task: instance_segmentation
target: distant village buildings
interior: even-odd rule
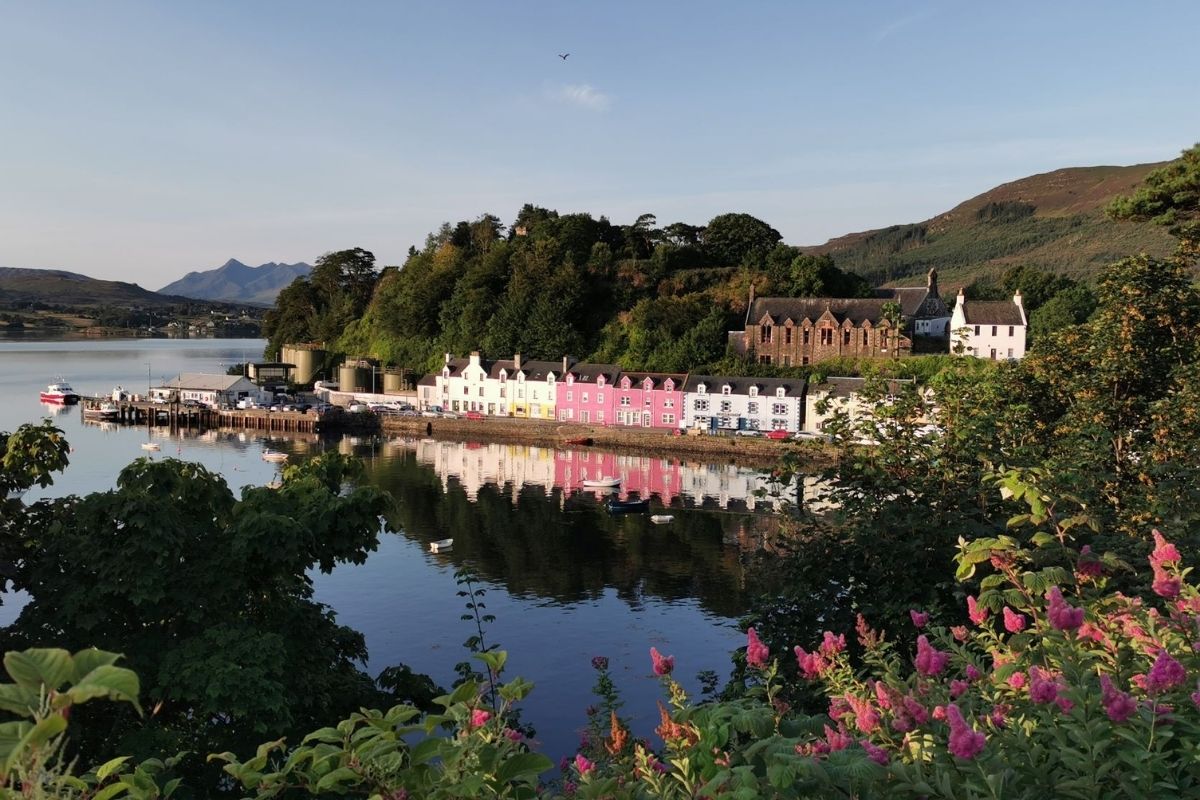
[[[864,358],[893,358],[911,353],[914,336],[943,337],[948,335],[951,315],[938,293],[936,270],[930,269],[925,287],[877,289],[873,298],[755,297],[752,286],[743,332],[732,337],[737,351],[761,363],[785,366],[804,366],[839,357]]]
[[[950,322],[951,332],[951,352],[993,360],[1017,360],[1023,358],[1026,350],[1027,318],[1019,289],[1011,300],[997,301],[968,300],[960,288]]]

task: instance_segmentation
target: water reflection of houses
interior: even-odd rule
[[[558,450],[528,445],[491,443],[466,443],[425,439],[395,439],[387,445],[414,450],[418,463],[431,467],[448,490],[452,479],[473,500],[484,485],[507,487],[516,503],[523,487],[541,487],[548,497],[558,488],[564,497],[576,492],[590,492],[583,481],[611,477],[621,478],[620,497],[655,497],[662,505],[677,508],[707,508],[741,512],[774,512],[799,500],[795,487],[772,486],[765,471],[731,465],[699,463],[583,449]]]

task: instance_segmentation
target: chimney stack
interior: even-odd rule
[[[521,369],[521,355],[519,352],[514,355],[514,371],[518,373]]]
[[[1013,302],[1019,307],[1023,308],[1023,302],[1020,290],[1017,289],[1013,298]]]
[[[568,370],[568,356],[564,355],[562,359],[562,375],[565,376]]]
[[[928,271],[927,278],[927,283],[928,293],[935,296],[939,295],[937,280],[937,272],[936,268],[932,268]]]
[[[451,355],[448,351],[444,355],[444,364],[449,365],[451,359]]]

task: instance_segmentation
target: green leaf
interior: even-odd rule
[[[553,767],[553,762],[543,754],[526,752],[517,754],[504,761],[496,773],[496,778],[500,781],[506,783],[527,775],[533,777]]]
[[[9,756],[33,727],[32,723],[25,721],[16,721],[12,722],[0,723],[0,759],[8,759]]]
[[[98,780],[103,781],[111,774],[127,761],[131,757],[127,756],[121,756],[108,761],[94,771]]]
[[[136,699],[140,690],[139,679],[134,671],[109,665],[102,665],[92,670],[67,692],[73,702],[80,703],[102,697],[130,702],[141,714],[141,708]]]
[[[73,683],[79,683],[87,675],[98,667],[111,665],[121,658],[120,654],[100,650],[96,648],[90,648],[77,652],[73,657],[74,668],[72,678]]]
[[[110,800],[128,791],[130,787],[126,784],[121,782],[117,782],[102,788],[93,796],[92,800]]]
[[[316,789],[318,793],[331,788],[342,782],[356,782],[360,779],[358,773],[354,770],[347,767],[340,767],[333,770],[324,776],[317,782]]]
[[[24,716],[31,716],[40,707],[40,696],[35,690],[15,684],[0,684],[0,709]]]
[[[56,691],[73,676],[73,665],[71,656],[65,649],[51,648],[37,648],[19,652],[15,651],[4,654],[4,668],[18,685],[37,692],[44,685],[48,691]]]

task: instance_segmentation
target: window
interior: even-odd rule
[[[750,415],[757,415],[759,410],[759,404],[756,402],[749,402],[747,406],[747,413]]]
[[[695,411],[707,411],[709,407],[708,399],[696,399],[694,402],[693,407]]]
[[[674,398],[666,398],[664,401],[664,408],[675,408]]]
[[[851,330],[847,329],[843,331],[843,345],[847,346],[851,344]]]
[[[783,355],[783,366],[791,366],[791,355]]]
[[[589,396],[587,392],[583,392],[581,398],[581,402],[585,404],[589,402]]]
[[[499,390],[499,396],[502,398],[506,397],[506,391],[505,387],[502,386]]]
[[[731,401],[723,400],[720,404],[720,411],[724,413],[729,413],[732,409],[732,405]]]
[[[996,360],[997,356],[997,352],[995,348],[991,348],[990,351],[990,359],[992,360]]]
[[[1008,326],[1008,336],[1011,337],[1014,335],[1014,326]]]
[[[809,344],[809,329],[804,329],[803,332],[802,343],[805,345]]]
[[[777,430],[786,430],[787,426],[787,421],[783,419],[776,418],[771,420],[771,425],[772,429]]]
[[[770,343],[772,340],[772,327],[768,325],[760,327],[760,343]]]
[[[751,386],[748,391],[749,396],[754,397],[758,396],[759,390],[757,386]]]
[[[596,413],[596,422],[600,424],[604,424],[605,420],[605,412],[602,410],[598,410]]]
[[[605,395],[601,392],[597,392],[597,404],[603,405],[605,401]]]
[[[792,344],[793,329],[788,326],[785,330],[785,344]]]
[[[991,334],[993,337],[997,336],[998,328],[997,326],[993,325],[992,327]]]
[[[673,425],[675,422],[675,415],[671,414],[665,414],[665,413],[661,415],[661,421],[663,425]]]
[[[722,395],[728,396],[731,392],[731,387],[728,385],[722,385]]]
[[[623,407],[629,407],[631,403],[629,395],[625,395],[620,398],[620,405]]]
[[[787,405],[783,403],[773,403],[772,406],[772,414],[779,415],[785,415],[787,412]]]
[[[506,372],[502,371],[501,372],[499,376],[499,381],[502,383],[506,382]]]
[[[771,355],[760,355],[759,359],[759,363],[766,364],[771,364]]]
[[[974,335],[978,336],[979,334],[980,336],[980,326],[975,324],[974,329]]]
[[[469,391],[468,387],[464,385],[462,388],[463,388],[463,394],[465,395],[469,393]]]
[[[808,365],[809,363],[809,357],[807,356],[803,356],[801,361],[802,365]]]
[[[1008,358],[1011,359],[1013,358],[1013,348],[1008,348]]]
[[[821,345],[831,345],[833,340],[833,333],[832,329],[823,329],[820,331],[821,335]]]
[[[484,389],[482,386],[478,388],[478,395],[482,397],[484,393]]]
[[[573,401],[573,391],[567,391],[566,396],[566,400],[569,401]]]
[[[869,344],[868,331],[863,329],[862,334],[862,344],[865,348]]]

